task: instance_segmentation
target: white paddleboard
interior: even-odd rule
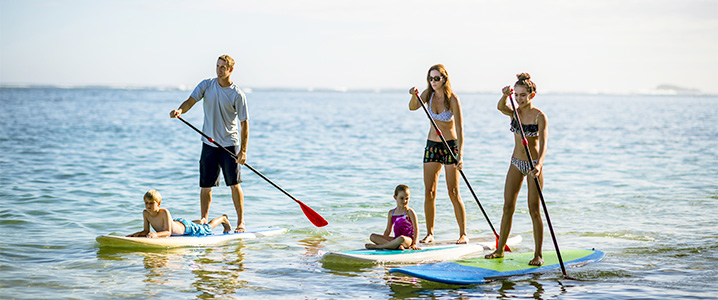
[[[470,239],[471,242],[467,244],[456,244],[452,242],[443,242],[424,244],[419,244],[420,250],[395,250],[373,249],[364,249],[334,252],[329,252],[322,256],[322,261],[326,263],[357,264],[392,263],[402,264],[456,260],[473,253],[494,250],[496,246],[496,241],[495,237],[481,237],[483,238]],[[509,247],[517,245],[522,241],[521,235],[511,235],[506,242]]]
[[[165,248],[188,247],[205,246],[216,245],[239,239],[250,239],[268,236],[278,235],[287,231],[283,228],[260,228],[256,229],[249,229],[242,233],[237,233],[215,234],[203,236],[174,236],[157,238],[135,237],[108,235],[97,236],[96,241],[103,247],[124,247],[147,248]]]

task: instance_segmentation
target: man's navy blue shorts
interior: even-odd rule
[[[219,173],[221,168],[227,186],[238,184],[241,182],[240,169],[241,165],[237,164],[234,158],[231,157],[227,152],[220,148],[210,146],[202,142],[203,146],[200,159],[200,187],[206,188],[220,185],[219,184]],[[236,146],[224,147],[236,154]]]

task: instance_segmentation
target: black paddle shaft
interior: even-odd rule
[[[431,116],[427,108],[420,97],[417,92],[416,96],[418,101],[425,112],[431,123],[433,127],[442,141],[447,150],[458,164],[458,158],[454,153],[435,122]],[[496,231],[483,207],[480,202],[476,194],[471,186],[469,181],[462,170],[459,171],[467,186],[471,192],[475,200],[483,214],[489,224],[491,229],[497,238],[500,237]]]
[[[232,158],[237,159],[237,156],[233,152],[226,148],[221,145],[203,132],[179,116],[177,118],[193,129],[204,137],[211,142],[231,155]],[[286,195],[297,202],[298,200],[282,188],[273,182],[258,171],[249,165],[245,163],[244,166],[248,167],[252,171],[272,185],[281,191]]]
[[[534,177],[535,183],[537,189],[550,231],[560,265],[564,276],[567,276],[566,270],[564,265],[557,241],[550,218],[549,213],[546,206],[540,183],[538,177]],[[509,93],[509,98],[513,109],[514,117],[516,120],[521,136],[522,140],[529,164],[530,170],[534,170],[534,165],[531,156],[530,150],[528,146],[528,142],[526,138],[524,133],[522,124],[519,117],[518,112],[514,103],[513,97]]]

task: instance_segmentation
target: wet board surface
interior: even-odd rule
[[[256,229],[249,229],[245,232],[241,233],[237,233],[215,234],[203,236],[176,236],[156,238],[136,237],[130,237],[110,235],[103,235],[96,238],[101,247],[124,247],[147,248],[165,248],[190,247],[216,245],[222,244],[231,241],[241,239],[250,239],[276,235],[286,232],[285,228],[258,228]]]
[[[487,279],[520,275],[542,272],[560,268],[557,256],[555,251],[543,251],[544,262],[543,266],[529,266],[528,262],[533,258],[533,252],[525,253],[516,253],[506,252],[505,258],[493,259],[487,259],[480,257],[462,260],[396,268],[389,270],[389,272],[405,274],[426,280],[442,283],[461,285],[465,285],[486,283]],[[562,258],[565,266],[581,265],[601,260],[605,254],[599,250],[570,249],[561,251]]]
[[[481,238],[471,239],[469,244],[455,244],[452,242],[441,242],[426,244],[419,244],[420,250],[394,250],[372,249],[363,249],[344,251],[326,253],[322,258],[323,262],[347,264],[395,263],[408,263],[431,262],[451,260],[455,260],[473,253],[481,252],[495,249],[496,243],[495,237],[485,237]],[[517,245],[522,241],[521,235],[511,235],[507,241],[509,247]]]

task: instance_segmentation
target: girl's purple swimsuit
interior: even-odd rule
[[[402,215],[394,215],[392,210],[392,216],[393,230],[396,238],[403,235],[408,237],[413,238],[414,234],[414,229],[411,220],[407,216],[406,212]]]

